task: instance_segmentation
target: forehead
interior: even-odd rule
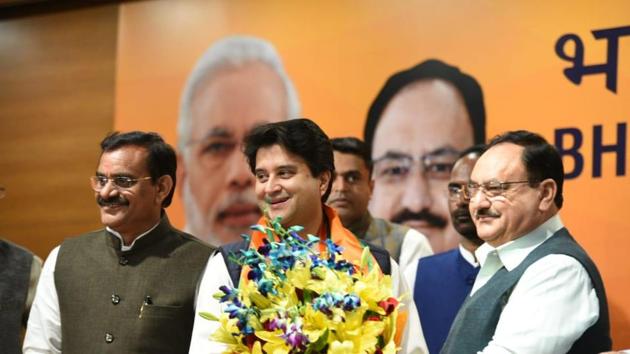
[[[523,147],[512,143],[501,143],[490,148],[479,158],[472,171],[471,179],[477,182],[485,182],[494,179],[504,181],[519,179],[525,179],[527,176],[526,170],[522,160]]]
[[[414,155],[422,155],[440,148],[449,147],[462,150],[473,144],[473,131],[463,99],[458,91],[451,83],[438,79],[419,80],[408,85],[395,95],[384,110],[376,129],[374,138],[372,158],[377,158],[389,151],[398,151]]]
[[[248,63],[238,67],[220,69],[200,84],[193,98],[191,110],[192,116],[192,131],[193,139],[199,139],[210,131],[217,130],[227,131],[236,135],[243,135],[253,127],[263,123],[279,121],[287,118],[287,101],[284,86],[279,76],[269,67],[262,63]]]
[[[293,166],[299,169],[304,168],[308,169],[305,160],[301,157],[292,153],[282,146],[278,144],[259,148],[256,154],[256,163],[255,170],[265,170],[270,171],[280,167]]]
[[[479,155],[471,153],[457,160],[452,169],[451,173],[450,182],[458,182],[467,183],[469,180],[473,169],[475,164],[479,157]]]
[[[130,146],[124,146],[115,150],[102,153],[99,161],[98,170],[99,172],[112,174],[121,173],[140,173],[148,170],[147,162],[148,156],[148,151],[143,147],[128,145]]]
[[[367,173],[368,169],[363,159],[356,155],[349,153],[345,153],[337,151],[334,151],[334,160],[335,170],[337,174],[343,174],[350,171],[357,171]]]

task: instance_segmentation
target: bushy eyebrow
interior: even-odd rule
[[[122,177],[135,178],[136,176],[132,174],[123,172],[121,173],[114,173],[109,176],[109,178],[116,177]],[[97,176],[108,177],[106,174],[97,171],[95,174]]]

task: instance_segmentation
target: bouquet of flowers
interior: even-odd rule
[[[324,252],[317,251],[320,239],[309,234],[305,239],[298,234],[303,228],[297,225],[284,230],[277,217],[266,226],[256,225],[251,228],[267,235],[263,245],[256,249],[250,248],[230,255],[231,260],[243,266],[240,285],[237,289],[223,285],[215,296],[224,306],[224,313],[218,316],[208,313],[201,314],[205,319],[221,322],[218,330],[211,336],[212,340],[227,344],[226,353],[267,353],[271,354],[318,353],[396,353],[395,337],[399,302],[392,294],[392,282],[390,276],[381,274],[366,246],[363,250],[361,264],[355,265],[344,259],[341,248],[328,238]]]

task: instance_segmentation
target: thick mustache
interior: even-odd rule
[[[97,197],[97,204],[102,207],[107,206],[125,206],[129,205],[129,202],[123,196],[119,195],[119,196],[107,198],[107,199],[103,198],[100,196]]]
[[[426,209],[424,209],[419,212],[413,212],[407,209],[403,209],[390,220],[395,223],[403,223],[407,221],[425,221],[429,224],[434,227],[441,228],[445,228],[447,224],[447,220],[430,212]]]
[[[486,209],[481,209],[477,210],[475,214],[475,218],[477,219],[481,217],[499,217],[502,215],[501,214],[488,208],[484,208]]]

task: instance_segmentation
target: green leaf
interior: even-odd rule
[[[220,319],[216,316],[208,312],[200,312],[199,315],[203,318],[207,320],[214,321],[220,321]]]
[[[261,233],[265,233],[266,232],[266,228],[264,226],[260,225],[254,225],[250,227],[250,229],[261,232]]]
[[[267,237],[270,242],[275,242],[275,237],[274,239],[273,231],[270,229],[266,229],[266,233]]]
[[[317,353],[321,353],[327,344],[328,340],[329,331],[327,328],[323,333],[315,342],[310,345],[309,346],[306,352],[306,354]]]

